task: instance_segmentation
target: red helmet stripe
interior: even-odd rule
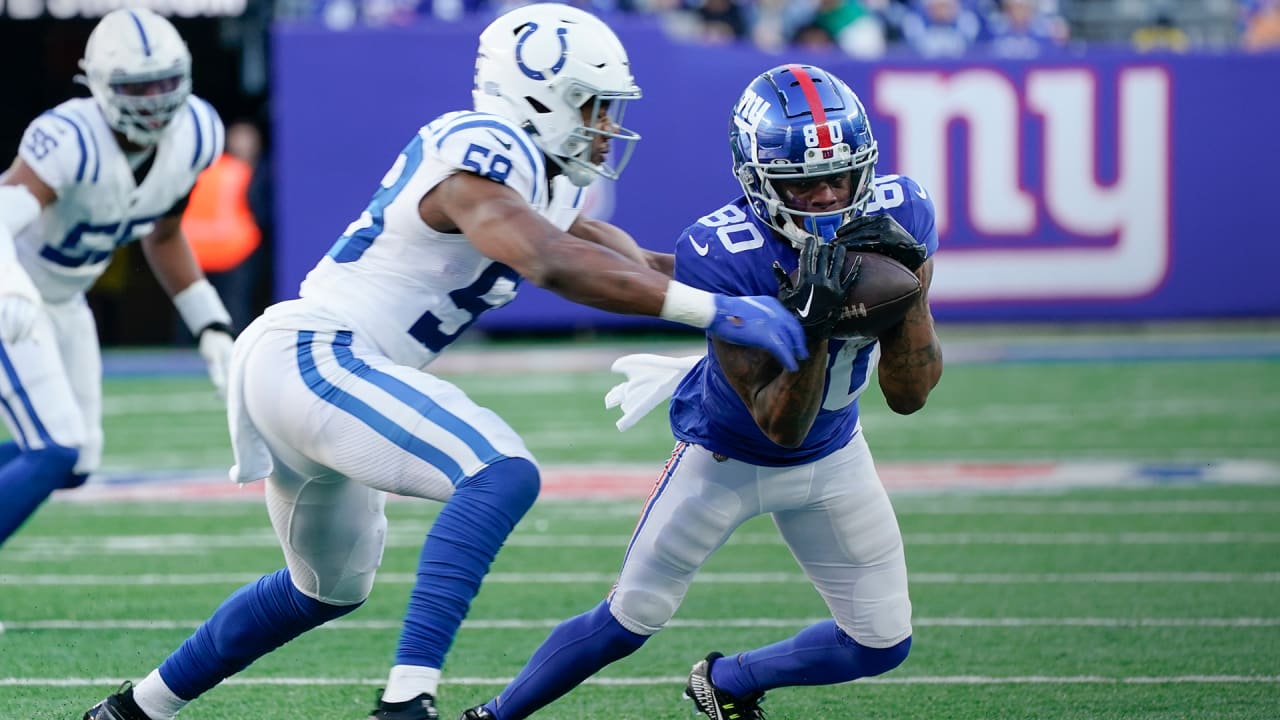
[[[792,72],[799,84],[809,106],[818,134],[819,146],[825,148],[833,146],[824,108],[816,87],[811,77],[801,65],[790,64],[785,67]]]

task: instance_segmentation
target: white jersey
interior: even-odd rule
[[[484,256],[462,234],[437,232],[425,224],[419,213],[419,201],[440,182],[458,171],[468,171],[504,184],[526,198],[531,208],[563,231],[569,229],[581,210],[586,193],[559,175],[549,184],[543,154],[524,131],[504,118],[481,112],[454,112],[443,115],[421,129],[395,160],[365,210],[301,284],[302,307],[319,308],[364,337],[395,363],[420,368],[426,366],[484,312],[514,300],[521,278],[509,267]]]
[[[46,302],[62,303],[86,291],[103,272],[115,248],[151,233],[157,219],[164,216],[188,195],[197,177],[223,151],[224,127],[215,110],[205,101],[191,95],[158,144],[150,168],[139,186],[128,160],[94,100],[87,98],[70,99],[36,118],[26,129],[18,155],[57,195],[57,201],[46,207],[38,219],[17,236],[17,257]]]

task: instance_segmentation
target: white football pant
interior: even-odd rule
[[[79,455],[74,471],[83,475],[95,471],[101,460],[103,445],[102,414],[102,363],[95,321],[82,294],[64,303],[43,305],[33,333],[22,341],[10,344],[0,343],[0,408],[13,439],[24,449],[39,449],[52,445],[79,449]]]
[[[873,649],[891,647],[911,635],[911,611],[902,538],[891,503],[879,480],[867,445],[860,430],[845,447],[812,464],[792,467],[764,467],[716,457],[703,447],[679,442],[643,510],[610,600],[612,613],[626,629],[646,636],[657,632],[672,618],[700,568],[743,522],[759,514],[770,513],[786,544],[826,603],[837,625],[858,642]]]
[[[417,369],[395,364],[351,332],[314,332],[269,328],[269,320],[258,319],[242,336],[232,359],[243,385],[244,410],[271,452],[274,470],[267,481],[267,505],[295,584],[306,595],[330,604],[358,604],[368,595],[384,549],[386,531],[385,496],[387,492],[438,501],[450,499],[455,483],[506,457],[533,458],[516,433],[493,412],[477,405],[454,385]]]

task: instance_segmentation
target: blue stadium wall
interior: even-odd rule
[[[1034,61],[967,60],[962,63],[904,59],[867,63],[832,54],[768,54],[749,47],[708,47],[671,41],[649,22],[618,24],[645,98],[628,109],[627,123],[644,136],[621,180],[594,189],[590,212],[625,227],[647,248],[669,251],[682,228],[737,196],[725,133],[733,101],[756,73],[783,62],[814,62],[841,76],[864,98],[882,151],[879,172],[909,174],[930,191],[937,206],[941,235],[932,300],[940,321],[1087,321],[1280,316],[1280,284],[1268,276],[1280,263],[1280,94],[1273,92],[1280,70],[1280,54],[1135,55],[1113,50]],[[361,211],[395,157],[420,126],[445,111],[469,108],[478,25],[331,32],[315,27],[276,27],[273,117],[277,156],[279,218],[275,294],[293,297],[300,280]],[[526,283],[514,303],[481,319],[477,326],[498,331],[615,328],[648,321],[613,315],[575,305]]]

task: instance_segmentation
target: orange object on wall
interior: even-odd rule
[[[188,205],[182,217],[181,228],[187,237],[201,269],[207,272],[223,272],[236,267],[252,254],[261,242],[261,232],[253,217],[248,204],[247,192],[252,174],[252,167],[242,159],[224,153],[200,175],[191,193]]]

